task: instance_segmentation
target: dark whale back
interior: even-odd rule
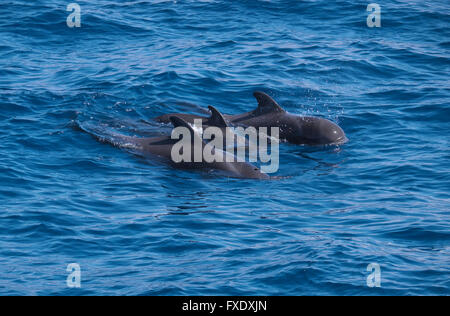
[[[333,144],[340,144],[344,143],[348,140],[343,130],[335,123],[327,119],[316,117],[304,117],[288,113],[272,98],[264,92],[257,91],[253,94],[258,103],[258,107],[254,111],[236,115],[221,115],[222,118],[234,125],[247,127],[250,126],[258,128],[261,127],[278,127],[279,131],[280,139],[295,144],[320,145]],[[170,116],[175,116],[183,119],[191,123],[196,119],[202,119],[202,124],[217,126],[216,120],[196,115],[188,114],[171,114],[160,116],[155,119],[161,122],[166,122]]]
[[[181,169],[194,169],[215,170],[220,170],[225,172],[233,177],[251,179],[270,179],[270,177],[255,166],[246,162],[238,162],[236,156],[225,151],[224,154],[234,156],[233,162],[208,162],[203,159],[199,162],[195,162],[192,156],[190,162],[182,162],[176,163],[172,158],[172,152],[173,146],[181,140],[171,138],[171,136],[164,136],[148,138],[140,138],[117,134],[107,138],[101,137],[86,131],[100,141],[118,147],[126,149],[134,154],[148,158],[155,158],[166,162],[176,168]],[[191,146],[191,153],[193,154],[194,150],[202,150],[206,148],[212,152],[216,150],[214,147],[204,142],[198,133],[192,127],[189,123],[180,117],[173,116],[169,118],[174,127],[183,127],[188,129],[191,135],[191,142],[186,146]],[[223,118],[214,117],[219,122]],[[197,143],[193,140],[197,137]]]

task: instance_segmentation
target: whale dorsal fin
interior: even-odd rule
[[[178,127],[184,127],[188,128],[191,132],[195,132],[194,131],[192,127],[192,126],[183,119],[176,116],[170,116],[169,118],[172,124],[175,128]]]
[[[169,118],[171,122],[174,127],[175,128],[179,127],[183,127],[187,128],[190,132],[192,136],[191,140],[194,142],[194,138],[198,138],[201,139],[202,143],[204,143],[202,138],[194,129],[190,124],[183,119],[179,117],[175,116],[170,116],[170,118]]]
[[[285,110],[274,100],[268,95],[266,93],[257,91],[253,93],[254,97],[256,98],[258,103],[258,107],[255,111],[256,113],[261,114],[273,112],[285,112]]]
[[[211,112],[211,116],[209,120],[212,126],[213,125],[217,127],[228,127],[229,125],[223,115],[214,107],[210,105],[208,108]]]

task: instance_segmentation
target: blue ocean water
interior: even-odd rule
[[[446,1],[381,1],[381,27],[369,28],[366,23],[368,1],[227,1],[223,0],[131,1],[77,1],[81,8],[81,28],[69,28],[66,23],[68,1],[9,1],[0,3],[0,295],[380,295],[450,295],[450,126],[450,3]],[[225,113],[237,114],[257,107],[251,93],[257,89],[271,94],[288,112],[329,118],[341,124],[350,141],[339,147],[313,147],[282,144],[279,180],[265,181],[235,179],[202,172],[180,171],[155,161],[146,160],[96,140],[80,130],[79,124],[89,124],[131,135],[150,136],[165,134],[170,130],[151,118],[170,112],[201,113],[210,103]],[[78,263],[81,268],[81,289],[67,288],[68,263]],[[381,287],[369,287],[367,266],[372,262],[380,265]]]

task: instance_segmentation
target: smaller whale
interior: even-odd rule
[[[185,169],[189,169],[218,170],[226,173],[233,177],[239,178],[256,179],[271,179],[268,175],[255,166],[247,162],[239,162],[235,156],[227,152],[223,151],[223,157],[232,155],[231,160],[225,159],[218,161],[207,162],[203,156],[200,161],[196,161],[194,153],[199,152],[209,151],[214,154],[217,149],[213,146],[205,142],[189,123],[178,117],[169,117],[170,121],[175,128],[180,127],[186,128],[191,135],[190,142],[184,142],[191,154],[190,160],[177,162],[173,160],[173,147],[185,140],[183,139],[174,139],[170,136],[164,136],[148,138],[141,138],[128,136],[119,134],[115,134],[110,137],[102,137],[80,126],[82,130],[90,134],[102,142],[108,143],[118,147],[125,148],[138,155],[149,158],[157,157],[160,158],[176,168]],[[218,110],[212,109],[213,113],[210,120],[218,124],[222,124],[225,122],[220,122],[221,118],[217,116]]]
[[[209,118],[201,120],[202,126],[206,128],[215,127],[220,129],[223,141],[220,149],[225,149],[233,153],[237,147],[242,146],[247,149],[250,141],[243,135],[239,134],[237,130],[233,127],[220,111],[219,111],[214,107],[210,105],[208,108],[211,114]],[[226,141],[230,141],[231,146],[230,148]],[[214,138],[210,139],[213,140]]]
[[[269,128],[274,127],[279,127],[279,134],[280,140],[295,144],[316,145],[342,144],[348,141],[347,137],[341,127],[327,119],[316,117],[294,115],[287,112],[272,98],[263,92],[254,92],[254,96],[258,103],[257,109],[246,113],[235,115],[223,115],[223,117],[233,125],[240,126],[265,127]],[[181,118],[188,122],[192,123],[196,119],[202,119],[203,125],[214,124],[216,123],[209,118],[191,114],[165,114],[154,119],[164,123],[169,122],[172,116]]]

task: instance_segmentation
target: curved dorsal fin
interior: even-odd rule
[[[253,94],[255,98],[256,98],[258,103],[258,108],[254,111],[260,114],[261,114],[273,112],[285,112],[285,110],[274,100],[268,95],[266,93],[258,91],[255,91]]]
[[[209,119],[210,125],[212,125],[218,127],[228,127],[229,125],[223,115],[214,107],[210,105],[208,108],[211,112],[211,116]]]
[[[172,124],[175,128],[178,127],[184,127],[188,128],[191,132],[195,132],[194,131],[191,125],[181,118],[180,118],[176,116],[170,116],[169,118]]]
[[[170,116],[169,118],[171,122],[174,127],[175,128],[179,127],[183,127],[187,128],[190,132],[192,136],[191,140],[194,142],[194,138],[198,138],[204,143],[202,138],[194,129],[190,124],[183,119],[179,117],[175,116]]]

